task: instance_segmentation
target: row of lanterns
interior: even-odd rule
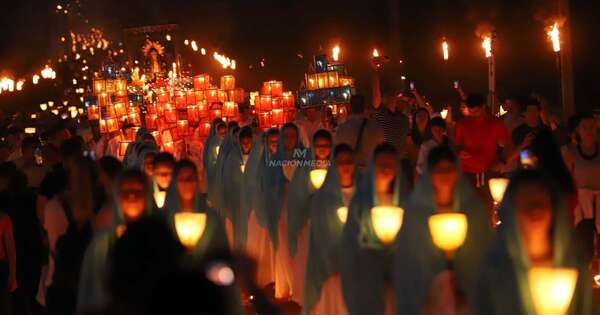
[[[280,81],[268,81],[263,83],[259,93],[252,93],[251,97],[253,98],[254,107],[258,120],[259,127],[263,129],[274,127],[279,127],[287,122],[293,121],[296,112],[294,96],[292,92],[283,92],[283,83]]]

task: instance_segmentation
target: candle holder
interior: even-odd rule
[[[404,211],[401,207],[385,206],[377,206],[372,208],[371,209],[371,221],[376,235],[385,247],[391,245],[395,239],[402,226]]]
[[[509,182],[509,180],[505,178],[493,178],[489,179],[488,183],[491,195],[494,201],[493,213],[492,218],[492,222],[495,227],[499,226],[501,223],[498,213],[498,207],[503,198],[505,192]]]
[[[528,276],[530,289],[534,307],[537,315],[563,315],[567,314],[575,289],[578,275],[578,271],[573,268],[560,268],[534,267],[529,270]]]
[[[321,188],[325,180],[327,173],[327,169],[314,169],[310,171],[309,175],[311,183],[314,189],[317,190]]]
[[[188,250],[188,251],[192,251],[202,236],[206,226],[207,217],[205,213],[200,213],[180,212],[175,214],[175,225],[177,234],[180,241]]]

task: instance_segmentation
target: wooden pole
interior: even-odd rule
[[[559,15],[565,19],[565,21],[561,29],[561,52],[559,56],[560,58],[561,82],[561,96],[563,113],[565,120],[576,112],[575,108],[573,84],[572,46],[571,45],[570,17],[569,0],[558,0],[558,7]]]

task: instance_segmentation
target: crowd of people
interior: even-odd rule
[[[535,314],[527,272],[531,267],[569,267],[578,270],[577,284],[568,314],[595,314],[597,306],[589,264],[597,255],[598,206],[600,202],[600,162],[599,119],[591,114],[579,113],[564,123],[548,114],[546,102],[536,94],[523,99],[509,98],[502,105],[507,112],[498,118],[487,109],[485,96],[475,93],[467,95],[458,87],[460,105],[437,113],[414,88],[411,96],[391,94],[383,96],[376,79],[371,104],[362,95],[352,95],[347,118],[334,117],[328,108],[303,108],[294,122],[266,130],[259,129],[249,107],[242,107],[237,121],[213,120],[209,137],[188,149],[201,154],[160,152],[154,138],[142,128],[121,160],[107,135],[95,139],[61,120],[35,135],[28,135],[12,120],[3,121],[0,148],[0,314],[459,314]],[[469,222],[465,241],[449,260],[435,245],[427,223],[432,214],[463,213]],[[197,244],[184,247],[178,237],[175,218],[178,213],[205,213],[205,228]],[[388,241],[375,229],[372,214],[379,207],[402,207],[401,229]],[[500,205],[493,202],[488,180],[493,178],[510,179]]]

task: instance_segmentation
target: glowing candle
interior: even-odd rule
[[[488,180],[490,192],[495,204],[497,205],[501,202],[507,187],[509,180],[506,178],[493,178]]]
[[[440,112],[440,116],[445,120],[448,114],[448,109],[444,109]]]
[[[41,105],[40,103],[40,108],[42,111],[46,111],[48,107],[46,103],[42,103]]]
[[[452,258],[453,254],[465,241],[468,227],[466,215],[462,213],[443,213],[439,214],[436,214],[429,217],[428,223],[433,242],[437,247],[445,251],[449,258]]]
[[[313,169],[315,170],[311,170],[309,174],[312,186],[316,189],[320,189],[324,182],[327,174],[327,169]]]
[[[190,251],[196,245],[202,236],[206,226],[207,217],[205,213],[200,213],[180,212],[175,214],[175,223],[177,234],[181,243]]]
[[[339,207],[336,211],[336,214],[341,223],[345,224],[347,222],[348,212],[348,207],[344,206],[343,207]]]
[[[371,219],[375,234],[384,245],[390,245],[394,240],[397,234],[402,227],[404,210],[400,207],[382,206],[378,206],[371,209]]]
[[[531,294],[536,314],[541,315],[562,315],[567,314],[573,295],[577,281],[578,271],[573,268],[560,268],[538,267],[534,267],[529,270],[528,277]]]

